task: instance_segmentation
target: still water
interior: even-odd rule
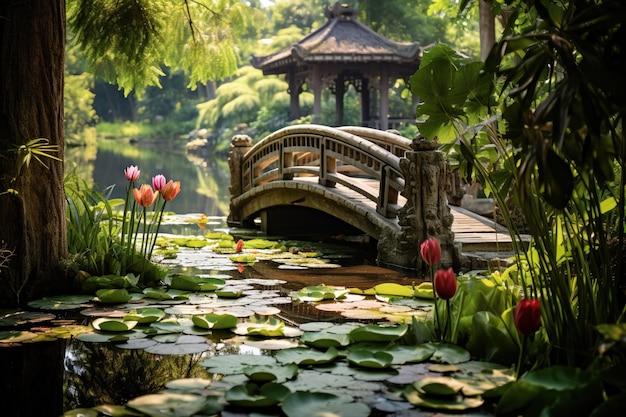
[[[181,193],[172,201],[167,204],[166,210],[178,213],[203,213],[208,216],[227,216],[229,197],[228,190],[230,178],[226,156],[203,155],[187,153],[184,142],[173,140],[160,143],[156,146],[130,144],[113,141],[103,140],[98,142],[97,149],[87,148],[68,149],[66,153],[68,171],[75,166],[80,176],[101,192],[112,185],[111,198],[124,198],[128,182],[124,175],[124,168],[133,165],[138,166],[141,172],[137,185],[145,183],[150,184],[153,176],[163,174],[167,179],[181,182]]]
[[[124,168],[134,164],[142,171],[137,185],[151,182],[152,175],[163,174],[168,179],[180,181],[182,191],[165,209],[179,214],[200,213],[215,219],[216,227],[226,227],[223,220],[228,214],[229,188],[229,175],[226,157],[189,155],[185,150],[184,143],[171,142],[155,146],[142,146],[103,141],[96,149],[68,149],[69,168],[75,163],[77,172],[97,189],[102,190],[113,185],[111,198],[124,198],[127,182],[124,176]],[[64,407],[67,410],[107,403],[122,404],[133,398],[162,389],[165,383],[177,378],[212,377],[198,363],[203,357],[229,353],[249,353],[262,354],[261,350],[224,338],[218,337],[210,341],[210,349],[199,354],[185,355],[156,355],[140,350],[127,350],[116,348],[107,343],[85,343],[75,340],[70,343],[65,354]],[[264,279],[268,278],[284,280],[285,284],[271,290],[286,294],[296,288],[323,283],[368,288],[381,281],[413,280],[396,272],[370,265],[365,255],[359,260],[353,259],[347,267],[331,271],[300,271],[280,270],[268,263],[259,262],[241,271],[227,259],[224,265],[212,265],[213,271],[187,267],[186,273],[212,273],[229,274],[234,278]],[[284,316],[295,322],[311,313],[284,306]],[[202,234],[203,230],[193,229],[188,232]],[[318,316],[308,320],[326,320]],[[83,321],[86,325],[90,319],[84,316]]]

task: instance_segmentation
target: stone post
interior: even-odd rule
[[[243,220],[240,213],[235,210],[232,203],[232,199],[238,197],[243,193],[242,162],[244,156],[252,146],[252,139],[246,135],[236,135],[232,138],[229,150],[228,159],[230,174],[230,185],[229,189],[231,202],[229,214],[227,218],[227,223],[230,225],[240,225]]]
[[[428,266],[424,264],[420,255],[420,244],[431,236],[437,238],[442,250],[441,267],[452,267],[457,271],[461,264],[460,248],[454,246],[454,235],[451,229],[453,218],[447,203],[447,194],[449,186],[448,164],[444,153],[438,150],[438,142],[424,139],[418,135],[411,144],[412,151],[407,151],[399,163],[405,179],[405,187],[401,194],[408,200],[398,213],[398,222],[401,229],[398,235],[389,232],[389,236],[382,236],[378,243],[379,262],[414,269],[425,272]]]

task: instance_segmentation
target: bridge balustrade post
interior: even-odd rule
[[[399,235],[390,231],[381,236],[378,245],[378,262],[412,268],[426,272],[428,266],[424,263],[420,255],[420,244],[430,237],[438,238],[442,251],[441,266],[458,269],[461,263],[460,248],[454,245],[454,236],[452,229],[453,218],[447,203],[447,193],[449,186],[448,164],[444,153],[438,150],[438,142],[424,139],[418,135],[411,144],[412,151],[407,151],[399,163],[406,183],[401,194],[407,199],[406,204],[398,212],[398,222],[401,228]]]
[[[228,156],[228,162],[230,173],[230,184],[229,189],[231,201],[229,213],[227,219],[227,223],[230,225],[240,224],[242,221],[241,215],[232,204],[232,199],[239,196],[243,193],[244,187],[242,168],[244,156],[252,147],[252,139],[246,135],[234,135],[231,141]]]

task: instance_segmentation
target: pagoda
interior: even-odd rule
[[[406,80],[419,68],[422,49],[417,42],[409,43],[395,42],[380,35],[357,20],[355,9],[338,2],[325,7],[326,23],[299,41],[277,52],[263,56],[252,56],[251,63],[254,67],[262,70],[265,75],[273,75],[285,74],[289,86],[290,102],[290,116],[292,120],[300,117],[299,94],[304,91],[310,91],[314,94],[313,116],[315,121],[321,114],[321,101],[322,91],[327,88],[336,96],[336,125],[343,125],[344,95],[351,84],[361,96],[361,117],[363,126],[373,127],[385,130],[389,128],[389,90],[399,78]]]

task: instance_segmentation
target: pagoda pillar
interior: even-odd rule
[[[336,79],[335,84],[335,95],[336,99],[335,103],[336,107],[336,126],[341,126],[344,122],[343,123],[344,117],[344,105],[345,85],[344,76],[341,74],[339,74]]]
[[[313,111],[313,122],[318,123],[321,119],[321,104],[322,82],[321,75],[319,67],[315,66],[312,68],[311,81],[311,88],[313,91],[314,96]]]
[[[379,116],[380,130],[387,130],[389,126],[388,120],[389,108],[389,75],[387,70],[382,70],[381,74],[380,85],[380,99]]]
[[[295,68],[290,68],[287,74],[288,86],[288,92],[290,96],[290,120],[294,120],[300,118],[300,110],[299,101],[300,87],[297,82],[296,77],[296,73]]]

